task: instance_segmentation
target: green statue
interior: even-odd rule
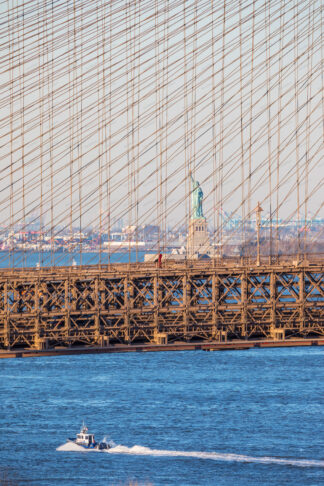
[[[194,180],[191,173],[190,174],[193,186],[192,193],[192,219],[204,218],[203,213],[202,206],[203,192],[200,186],[199,182]]]

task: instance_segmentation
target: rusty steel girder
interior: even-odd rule
[[[324,263],[291,265],[268,265],[260,266],[233,264],[224,265],[190,261],[185,264],[166,262],[161,268],[150,264],[116,264],[109,266],[47,269],[5,270],[0,271],[0,346],[7,349],[19,347],[42,349],[46,347],[83,345],[87,346],[102,345],[109,343],[147,343],[203,340],[207,341],[233,339],[282,339],[301,337],[324,336]]]

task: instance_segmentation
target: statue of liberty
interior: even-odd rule
[[[190,219],[195,219],[204,218],[203,214],[202,205],[203,196],[203,192],[198,181],[195,181],[192,176],[192,174],[190,171],[190,175],[193,186],[192,193],[192,218]]]

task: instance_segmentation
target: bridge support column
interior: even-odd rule
[[[69,341],[70,337],[70,305],[71,305],[69,297],[69,281],[67,278],[64,283],[64,307],[65,311],[64,322],[64,336],[67,341]]]
[[[247,328],[248,328],[247,323],[247,277],[245,273],[244,272],[241,276],[241,333],[242,337],[247,338],[248,333]]]
[[[130,311],[129,307],[130,303],[130,296],[129,279],[127,275],[124,280],[124,327],[124,338],[126,343],[130,343],[131,339],[130,334]]]
[[[96,345],[100,342],[100,310],[99,289],[99,282],[98,278],[95,279],[94,292],[95,296],[94,294],[95,309],[96,309],[94,317],[94,339]]]
[[[4,287],[4,312],[5,316],[4,321],[4,345],[8,350],[10,347],[10,318],[8,302],[8,284],[9,283],[5,282]]]
[[[218,312],[219,290],[219,280],[218,276],[214,273],[212,276],[212,330],[212,339],[214,339],[218,338]]]
[[[154,274],[153,281],[153,304],[154,308],[153,313],[153,321],[154,327],[153,334],[154,342],[158,344],[165,344],[159,341],[161,341],[159,324],[159,297],[158,293],[159,291],[159,287],[158,276]]]
[[[159,331],[159,313],[158,302],[159,304],[158,297],[158,292],[159,288],[158,283],[158,277],[155,275],[153,279],[153,294],[154,316],[153,321],[154,319],[154,333],[158,333]]]
[[[305,276],[304,272],[300,272],[298,276],[299,282],[298,281],[299,287],[299,332],[303,333],[305,330]]]
[[[71,310],[75,311],[76,309],[77,311],[77,298],[76,281],[74,280],[68,282],[71,295],[71,301],[70,306],[71,304]],[[69,298],[69,293],[68,295],[68,300]]]
[[[278,328],[277,329],[276,312],[276,277],[275,273],[271,270],[270,277],[270,337],[276,340],[280,340],[285,339],[285,333],[284,329]]]
[[[66,321],[66,339],[70,348],[72,341],[73,337],[71,335],[71,313],[75,312],[72,315],[74,319],[75,319],[77,315],[76,311],[80,312],[80,304],[78,304],[78,300],[77,281],[76,279],[72,279],[74,280],[69,280],[68,285],[68,301],[70,305],[70,311],[68,314],[68,318]]]
[[[190,284],[188,281],[188,277],[186,273],[183,277],[182,281],[183,285],[183,303],[184,307],[183,314],[183,332],[184,338],[187,342],[190,338],[189,333],[189,317],[190,295]]]
[[[39,294],[40,290],[39,287],[39,283],[40,282],[36,281],[34,287],[34,300],[35,314],[36,312],[34,323],[34,347],[37,349],[43,349],[43,340],[41,339],[40,324],[40,315],[39,298]]]

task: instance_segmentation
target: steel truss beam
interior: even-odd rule
[[[299,266],[270,266],[257,267],[234,265],[227,267],[192,262],[188,264],[167,264],[161,269],[146,264],[122,265],[102,268],[92,267],[73,269],[9,271],[0,272],[0,347],[5,348],[25,347],[41,349],[45,347],[114,343],[153,343],[161,339],[173,341],[273,338],[282,339],[298,336],[302,338],[324,335],[324,265],[319,264]]]

